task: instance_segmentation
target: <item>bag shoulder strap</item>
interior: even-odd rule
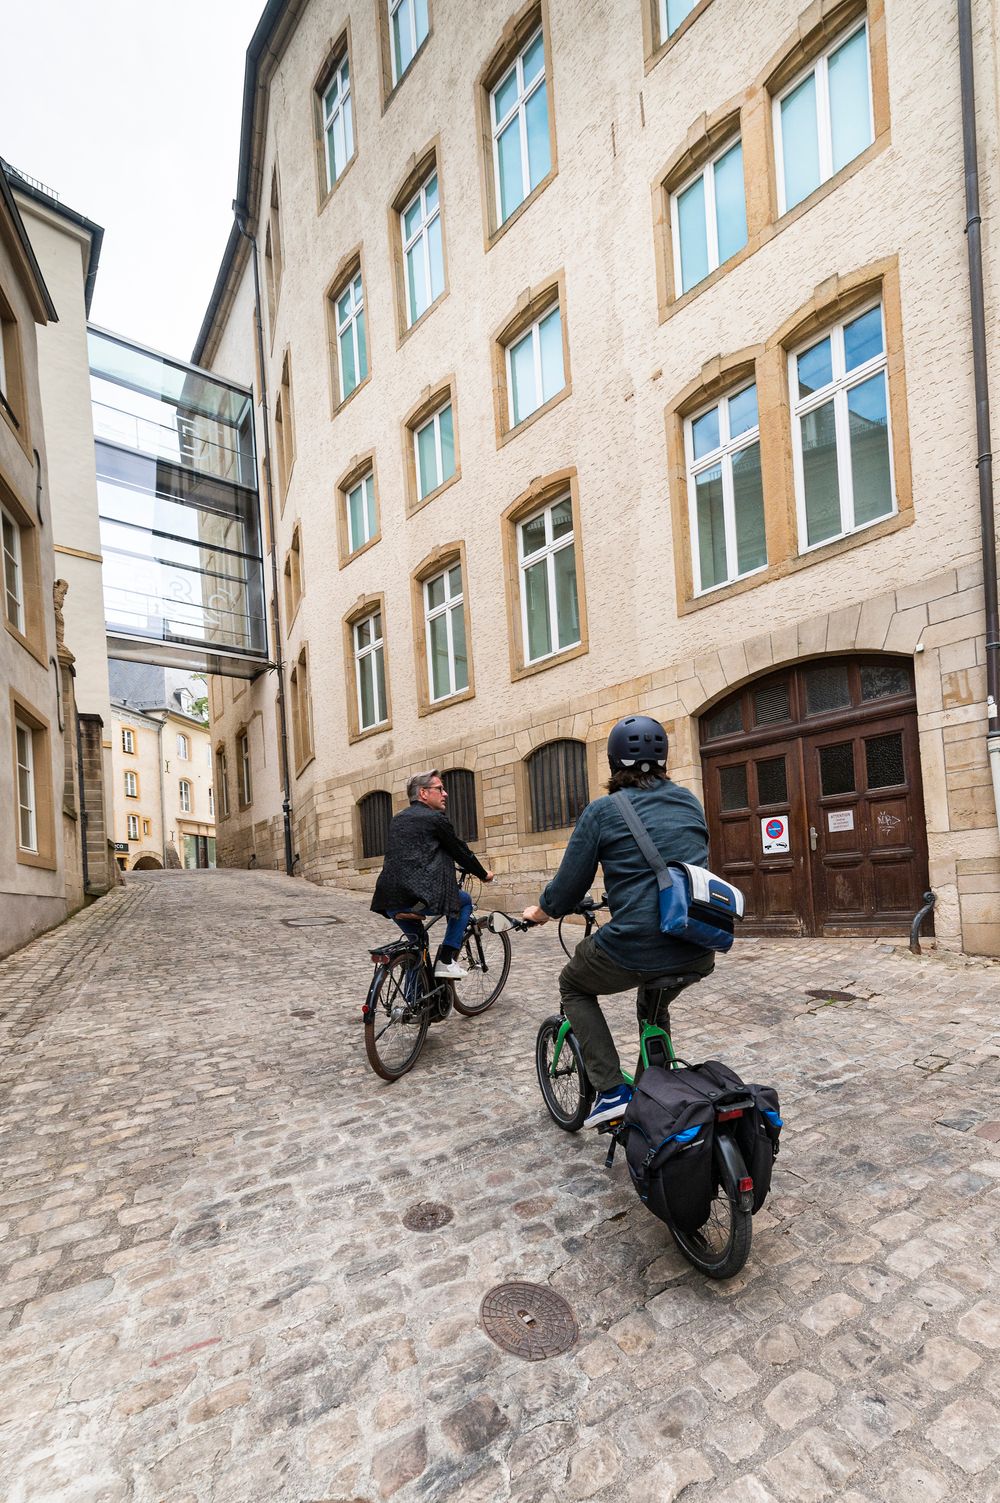
[[[643,856],[656,875],[659,888],[664,889],[671,887],[673,883],[667,866],[652,840],[644,824],[624,790],[620,790],[611,796],[634,838]]]

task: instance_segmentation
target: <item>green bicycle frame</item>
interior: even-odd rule
[[[653,1039],[662,1040],[671,1066],[677,1066],[677,1058],[669,1035],[664,1029],[645,1021],[640,1028],[640,1055],[643,1068],[649,1067],[648,1046]],[[552,1060],[549,1070],[550,1076],[554,1078],[560,1054],[566,1038],[572,1030],[570,1020],[564,1019],[558,1031]],[[622,1074],[627,1084],[634,1085],[634,1076],[623,1069]]]

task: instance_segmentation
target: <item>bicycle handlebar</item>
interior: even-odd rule
[[[589,897],[585,899],[571,911],[574,913],[583,916],[607,909],[609,905],[606,894],[602,894],[602,899],[599,903]]]

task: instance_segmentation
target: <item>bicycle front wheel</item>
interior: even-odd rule
[[[467,1016],[475,1016],[487,1010],[499,996],[508,978],[511,962],[511,943],[507,932],[494,933],[477,920],[472,920],[459,955],[468,967],[468,976],[454,985],[454,1004],[456,1011]]]
[[[394,1081],[411,1069],[424,1045],[430,1019],[424,1000],[424,980],[422,967],[417,955],[400,955],[381,967],[373,981],[365,1007],[365,1048],[370,1065],[383,1080]]]
[[[749,1255],[752,1232],[752,1213],[748,1210],[741,1210],[736,1196],[728,1192],[720,1176],[707,1220],[694,1232],[683,1232],[670,1225],[670,1231],[680,1251],[699,1271],[714,1279],[725,1279],[734,1276],[744,1265]]]
[[[543,1099],[553,1121],[564,1131],[575,1132],[581,1127],[591,1108],[595,1093],[587,1075],[579,1045],[572,1032],[565,1037],[554,1071],[553,1066],[557,1038],[564,1019],[557,1014],[545,1019],[539,1030],[536,1042],[536,1070]]]

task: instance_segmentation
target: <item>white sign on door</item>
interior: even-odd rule
[[[764,855],[788,852],[790,848],[787,816],[761,817],[761,828],[762,850]]]
[[[852,809],[842,811],[832,811],[828,813],[828,828],[830,832],[854,830],[854,815]]]

